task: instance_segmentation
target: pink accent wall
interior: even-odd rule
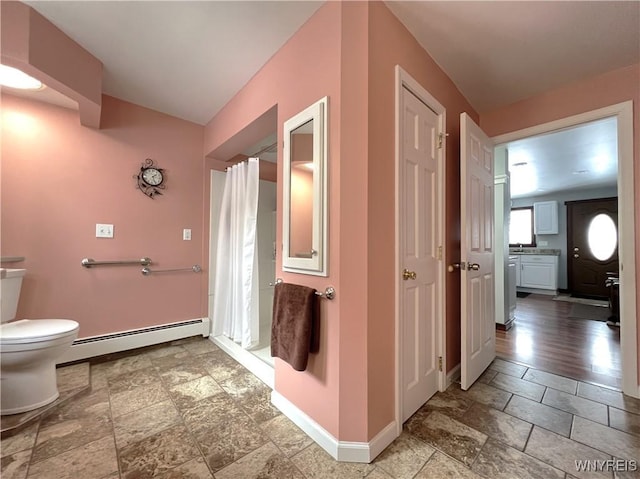
[[[107,96],[103,97],[103,129],[95,130],[80,126],[75,111],[8,95],[2,95],[1,254],[26,256],[22,264],[27,270],[18,309],[18,318],[69,318],[80,322],[79,338],[206,316],[206,271],[202,274],[182,273],[143,277],[138,266],[84,269],[79,263],[83,257],[106,260],[151,257],[155,268],[187,267],[195,264],[206,265],[203,255],[208,239],[203,229],[203,127]],[[167,187],[162,196],[150,200],[137,189],[134,177],[147,157],[166,170]],[[95,223],[115,224],[114,239],[95,238]],[[182,228],[192,228],[192,241],[182,241]]]
[[[46,85],[64,94],[78,103],[81,124],[96,128],[100,126],[102,94],[102,63],[32,8],[17,1],[3,1],[0,5],[2,64],[17,68],[41,81]]]
[[[640,210],[637,193],[640,188],[640,64],[636,64],[551,90],[502,108],[481,114],[480,125],[489,136],[495,136],[601,108],[626,101],[633,100],[634,176],[636,242],[635,246],[636,264],[636,272],[640,271]],[[636,281],[636,301],[640,296],[640,282]],[[640,320],[636,318],[638,322],[638,343],[640,351]]]
[[[207,183],[210,169],[218,169],[221,162],[239,152],[248,130],[258,129],[263,137],[277,129],[280,145],[284,121],[325,96],[329,97],[328,155],[330,164],[339,165],[340,149],[340,19],[341,3],[328,2],[302,27],[207,125],[204,134],[204,148]],[[337,168],[329,166],[330,253],[329,278],[323,278],[282,272],[280,253],[276,261],[276,275],[288,282],[302,284],[323,290],[329,283],[336,287],[339,295],[334,301],[322,302],[320,352],[311,356],[306,373],[295,372],[288,364],[276,359],[275,367],[275,389],[313,418],[334,436],[339,437],[338,412],[342,406],[338,384],[341,363],[348,361],[348,354],[339,349],[342,299],[339,273],[341,255],[338,247],[340,210],[340,199]],[[277,243],[282,245],[282,169],[278,167],[278,200]],[[255,120],[268,117],[277,105],[277,121],[256,125]],[[279,148],[278,165],[282,165],[282,150]],[[354,398],[344,402],[357,401],[361,398]],[[227,147],[232,144],[237,146],[232,150]]]
[[[368,98],[369,90],[369,6],[367,2],[344,2],[342,6],[340,57],[341,105],[340,115],[341,127],[339,140],[340,148],[340,158],[329,158],[329,169],[339,170],[339,199],[329,205],[329,218],[339,209],[340,289],[337,290],[343,302],[341,308],[339,345],[341,354],[340,375],[340,408],[339,412],[340,440],[351,441],[367,441],[380,431],[371,429],[368,422],[371,407],[369,399],[368,351],[378,345],[368,343],[369,317],[367,300],[369,276],[368,265],[368,229],[369,215],[367,211],[369,148],[368,144],[369,112]],[[337,249],[333,241],[330,246],[330,256]]]
[[[205,128],[205,154],[214,159],[218,150],[276,104],[278,113],[277,130],[280,135],[284,121],[326,94],[329,98],[329,277],[323,278],[281,272],[281,257],[277,261],[277,275],[288,281],[323,289],[328,284],[335,286],[338,294],[334,302],[322,301],[322,333],[320,354],[312,356],[308,371],[299,374],[277,359],[275,385],[277,390],[341,441],[369,441],[394,419],[395,356],[394,321],[395,308],[393,296],[395,268],[394,261],[394,171],[395,65],[400,64],[446,106],[449,132],[447,162],[447,261],[453,261],[459,253],[459,180],[458,143],[459,113],[466,110],[476,121],[478,116],[451,81],[382,2],[327,2]],[[447,301],[448,364],[450,368],[458,364],[460,356],[459,314],[459,278],[451,276]],[[278,187],[278,243],[281,244],[281,183]]]
[[[370,9],[369,122],[369,189],[372,193],[368,196],[369,224],[369,357],[370,413],[369,420],[372,430],[380,429],[391,414],[393,403],[393,388],[389,387],[392,377],[388,366],[394,362],[394,302],[389,300],[389,292],[394,290],[395,267],[394,260],[394,169],[395,147],[395,65],[398,64],[416,80],[446,108],[447,131],[449,135],[446,145],[446,228],[445,235],[446,263],[458,262],[460,257],[460,215],[459,118],[461,112],[467,112],[476,122],[479,117],[444,71],[440,68],[396,17],[381,3],[372,1]],[[460,275],[452,274],[446,277],[446,305],[447,371],[452,369],[460,363]]]

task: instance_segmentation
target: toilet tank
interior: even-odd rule
[[[19,297],[23,278],[27,269],[10,269],[0,268],[0,302],[1,306],[0,313],[0,323],[4,323],[14,319],[16,315]]]

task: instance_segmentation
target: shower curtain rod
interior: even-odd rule
[[[245,161],[250,158],[257,157],[261,154],[268,151],[274,147],[277,146],[277,141],[265,147],[253,154],[248,156],[243,160],[241,161]],[[226,167],[224,171],[227,171],[231,166],[227,167]]]

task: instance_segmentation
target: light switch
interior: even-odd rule
[[[113,238],[114,236],[114,225],[112,224],[96,224],[96,237],[99,238]]]
[[[187,241],[190,240],[191,240],[191,229],[183,229],[183,240]]]

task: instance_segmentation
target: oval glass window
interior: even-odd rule
[[[601,261],[606,261],[612,257],[617,247],[617,229],[615,223],[609,215],[602,213],[594,217],[589,224],[587,235],[588,245],[592,255],[597,259]]]

